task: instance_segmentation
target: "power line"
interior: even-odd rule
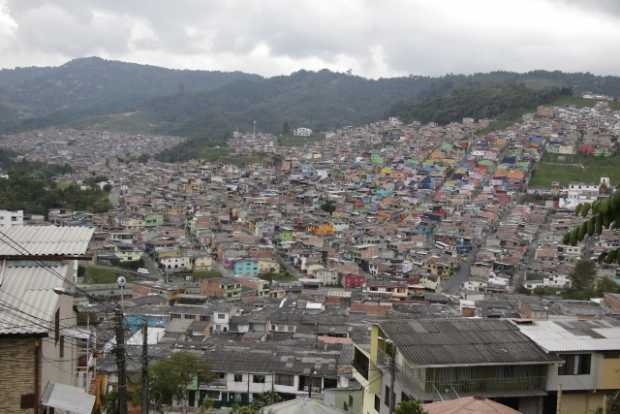
[[[48,264],[39,260],[25,257],[24,260],[31,261],[37,264],[42,268],[61,280],[63,283],[67,283],[73,286],[76,291],[81,291],[87,298],[91,299],[96,302],[101,300],[91,295],[85,290],[79,287],[75,283],[59,273],[53,268]],[[9,240],[9,244],[7,241],[0,238],[0,241],[11,247],[21,253],[24,254],[24,253],[30,256],[36,256],[25,247],[18,242],[13,239],[1,230],[0,229],[0,234]]]

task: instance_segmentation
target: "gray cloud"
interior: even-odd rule
[[[540,68],[601,73],[620,73],[620,56],[615,52],[620,41],[620,26],[617,21],[620,11],[620,3],[613,0],[594,0],[589,2],[578,0],[439,0],[431,2],[420,0],[297,0],[293,2],[286,0],[141,0],[0,0],[5,6],[0,13],[0,65],[57,64],[74,57],[92,55],[176,67],[250,71],[269,75],[287,73],[300,68],[344,70],[351,68],[357,73],[374,77],[413,73],[422,74],[467,73],[500,69],[521,71]]]

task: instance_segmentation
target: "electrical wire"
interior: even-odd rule
[[[103,302],[103,300],[95,297],[91,295],[85,290],[79,287],[75,283],[59,273],[49,265],[37,259],[32,259],[24,258],[25,260],[32,261],[38,264],[42,268],[61,280],[63,283],[67,283],[72,286],[77,291],[81,291],[87,298],[91,299],[95,302],[99,301]],[[0,241],[18,251],[19,253],[28,255],[29,256],[36,256],[25,247],[18,242],[13,239],[0,229],[0,235],[1,235],[10,241],[8,242],[0,237]]]

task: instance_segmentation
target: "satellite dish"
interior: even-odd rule
[[[125,277],[123,276],[119,276],[117,279],[117,284],[119,288],[123,288],[125,287],[127,282]]]

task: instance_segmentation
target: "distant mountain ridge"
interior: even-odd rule
[[[516,86],[535,91],[550,89],[570,88],[576,93],[587,91],[620,97],[620,77],[575,73],[536,71],[525,73],[501,72],[467,75],[448,75],[440,77],[416,76],[372,79],[324,70],[316,72],[301,70],[285,76],[266,77],[238,72],[176,70],[91,57],[73,60],[59,67],[37,67],[0,70],[0,134],[24,129],[59,125],[106,128],[179,135],[192,138],[185,148],[169,151],[165,158],[171,160],[188,158],[200,153],[195,149],[208,144],[224,144],[232,130],[248,130],[255,119],[259,130],[279,133],[284,123],[321,130],[347,125],[355,125],[381,119],[398,109],[412,116],[421,113],[427,116],[429,111],[414,107],[439,102],[434,99],[449,96],[459,90],[493,89]],[[466,111],[456,110],[443,114],[447,120]]]

